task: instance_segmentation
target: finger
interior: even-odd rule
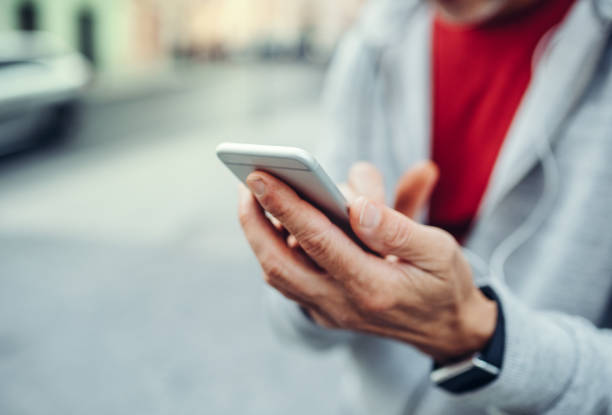
[[[251,174],[247,179],[248,185],[263,208],[280,220],[283,225],[296,239],[301,247],[312,260],[334,277],[355,286],[372,284],[365,273],[361,272],[364,266],[363,261],[369,256],[350,239],[321,212],[302,199],[289,187],[281,181],[266,173],[257,171]]]
[[[284,229],[280,221],[271,215],[267,214],[267,217],[275,228],[276,230],[280,231],[284,231]]]
[[[400,213],[379,203],[360,197],[349,207],[351,226],[355,233],[368,247],[384,256],[389,255],[394,255],[425,270],[432,270],[437,269],[439,265],[444,264],[456,253],[456,243],[451,235],[439,229],[418,224]]]
[[[400,179],[396,187],[396,197],[394,205],[396,210],[413,219],[429,200],[439,177],[439,171],[435,163],[431,161],[424,161],[417,164],[403,175]]]
[[[285,238],[288,243],[288,239],[290,236],[286,229],[285,229],[280,221],[271,215],[269,213],[265,212],[266,217],[277,231],[279,233]],[[244,188],[248,191],[246,187]]]
[[[298,248],[299,244],[297,240],[294,235],[289,235],[287,238],[287,244],[291,249],[295,249]]]
[[[283,237],[274,227],[272,223],[268,220],[260,207],[249,191],[241,186],[240,193],[239,212],[240,222],[247,239],[263,269],[267,282],[290,298],[298,298],[305,301],[310,297],[321,295],[329,290],[329,282],[313,267],[309,265],[307,260],[300,258],[300,254],[287,246]]]
[[[348,183],[355,194],[364,196],[381,203],[385,203],[385,196],[384,181],[382,176],[378,169],[373,164],[365,162],[358,162],[352,166],[349,172],[349,176]]]

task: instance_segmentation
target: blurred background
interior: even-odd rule
[[[280,344],[268,328],[262,303],[260,271],[241,234],[236,218],[236,181],[216,159],[213,148],[223,140],[300,146],[313,151],[323,135],[318,104],[325,68],[338,41],[358,13],[362,0],[0,0],[0,414],[210,414],[331,413],[335,407],[343,358],[340,352],[314,356]]]

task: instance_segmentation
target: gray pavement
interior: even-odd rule
[[[236,181],[216,160],[213,147],[224,139],[297,145],[313,150],[322,135],[317,99],[322,77],[319,69],[288,64],[243,66],[219,65],[185,71],[160,88],[138,90],[137,94],[98,93],[87,101],[82,125],[69,145],[3,161],[0,165],[0,414],[303,414],[335,412],[343,354],[339,351],[320,356],[280,344],[267,326],[261,299],[262,285],[256,263],[240,233],[235,217]]]

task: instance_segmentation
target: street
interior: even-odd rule
[[[330,413],[336,408],[343,353],[315,354],[281,344],[269,329],[263,309],[261,272],[240,231],[236,217],[237,181],[215,157],[214,149],[221,140],[295,145],[314,151],[323,134],[317,105],[323,78],[323,69],[287,64],[215,64],[207,67],[187,69],[150,87],[99,86],[85,101],[81,124],[70,142],[61,147],[44,149],[0,161],[0,414],[299,414]]]

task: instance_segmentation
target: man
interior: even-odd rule
[[[370,160],[352,167],[348,179],[351,225],[356,234],[376,255],[366,252],[284,184],[263,172],[252,173],[241,193],[240,216],[244,231],[262,266],[267,282],[285,297],[272,295],[272,319],[283,336],[318,349],[342,344],[351,354],[345,378],[344,410],[351,414],[523,413],[612,414],[612,234],[609,223],[612,201],[612,0],[434,0],[431,4],[413,0],[380,0],[371,4],[341,47],[330,74],[327,93],[334,134],[332,157],[322,164],[340,181],[356,160]],[[387,189],[396,185],[395,210],[384,205],[383,176]],[[429,227],[410,220],[428,202]],[[261,206],[280,221],[274,227],[262,213]]]

